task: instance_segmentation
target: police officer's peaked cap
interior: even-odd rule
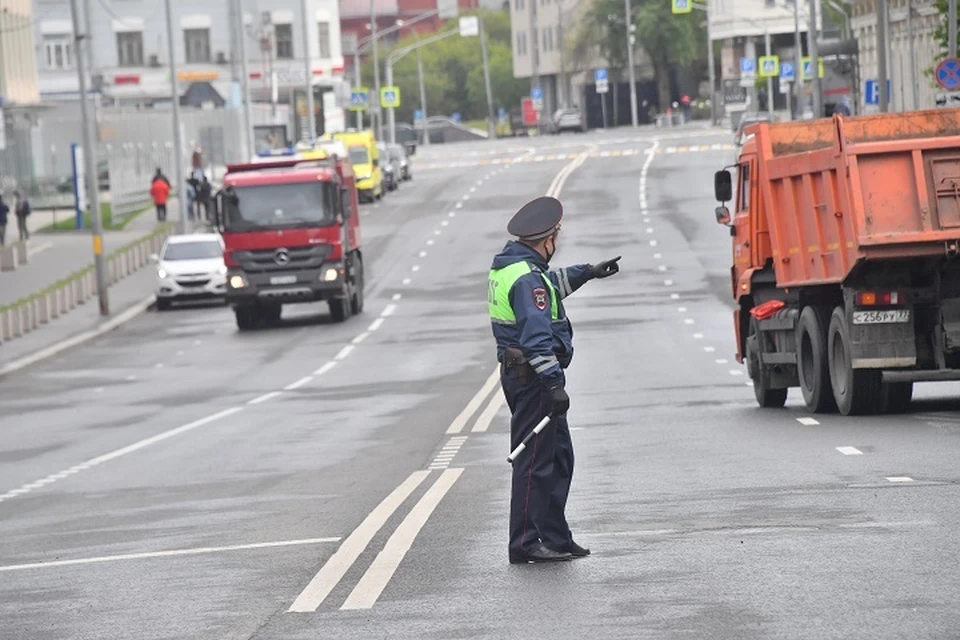
[[[510,234],[524,240],[539,240],[547,237],[554,233],[559,225],[563,214],[563,208],[561,202],[555,198],[544,196],[535,199],[523,206],[512,218],[508,224],[507,229]]]

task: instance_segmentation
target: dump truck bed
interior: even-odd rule
[[[755,152],[759,192],[766,220],[757,231],[770,237],[754,239],[758,247],[769,247],[779,287],[843,282],[853,269],[861,262],[954,253],[960,240],[960,110],[952,109],[789,123],[760,123],[747,129],[755,138],[743,148],[742,161]]]

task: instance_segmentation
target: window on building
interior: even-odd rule
[[[293,33],[291,24],[276,24],[274,28],[276,47],[276,59],[293,59]]]
[[[45,36],[43,43],[46,69],[51,70],[68,70],[73,68],[72,42],[70,36],[60,35],[54,36]]]
[[[531,35],[530,39],[533,45],[535,51],[538,47],[538,37],[539,35],[538,30],[535,26],[531,31]]]
[[[556,31],[556,44],[559,49],[563,47],[562,29],[559,25],[555,27]]]
[[[330,46],[330,37],[329,22],[318,22],[318,29],[319,57],[326,59],[331,57]]]
[[[208,63],[211,61],[210,44],[210,31],[206,28],[199,29],[184,29],[186,63]]]
[[[125,67],[143,66],[144,59],[143,48],[143,36],[142,32],[124,32],[116,34],[118,54],[118,66]]]

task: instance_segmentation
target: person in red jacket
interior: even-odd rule
[[[167,203],[171,188],[170,183],[159,168],[158,168],[151,184],[150,193],[156,207],[158,222],[164,222],[167,218]]]

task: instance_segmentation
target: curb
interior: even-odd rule
[[[130,321],[144,312],[153,304],[155,297],[152,295],[132,305],[119,314],[94,329],[88,330],[45,348],[23,358],[14,361],[0,367],[0,379],[11,373],[15,372],[100,336]]]

